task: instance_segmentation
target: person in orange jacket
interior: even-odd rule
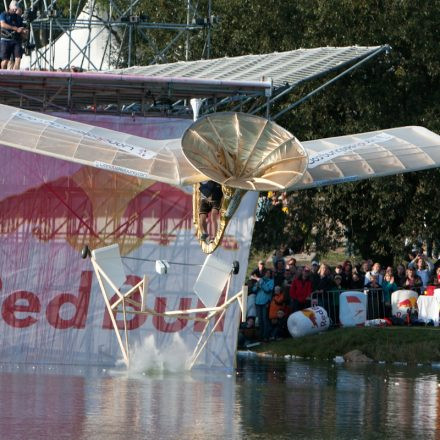
[[[274,290],[274,294],[271,301],[269,308],[269,317],[271,324],[271,340],[278,339],[282,336],[283,330],[286,325],[287,319],[288,310],[287,309],[288,307],[285,295],[281,286],[275,286]]]

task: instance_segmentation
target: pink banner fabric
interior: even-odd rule
[[[199,307],[203,305],[191,289],[205,258],[194,235],[192,223],[192,188],[180,188],[62,161],[0,146],[2,177],[0,188],[0,354],[3,362],[113,365],[122,357],[90,260],[81,259],[81,249],[86,243],[93,249],[118,242],[124,260],[127,286],[134,285],[145,273],[149,280],[147,305],[158,311]],[[132,315],[129,325],[129,339],[136,356],[144,356],[145,344],[153,342],[157,352],[172,349],[178,339],[185,352],[192,353],[204,326],[199,322]],[[228,228],[221,246],[215,254],[228,263],[238,259],[241,266],[240,274],[233,276],[230,292],[234,294],[240,290],[245,276],[253,227],[257,193],[247,193]],[[155,139],[175,138],[180,136],[191,122],[187,120],[152,118],[97,117],[60,115],[92,124]],[[232,368],[234,364],[239,317],[238,305],[229,309],[223,321],[218,327],[197,364],[201,366]],[[156,274],[155,259],[164,259],[172,263],[168,275]],[[121,317],[117,316],[118,323],[122,326]]]

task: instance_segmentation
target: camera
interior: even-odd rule
[[[29,23],[30,23],[36,19],[37,17],[37,11],[27,8],[29,9],[25,9],[22,16],[24,22]]]
[[[36,45],[35,44],[27,43],[24,46],[24,52],[26,56],[30,56],[31,52],[35,49]]]

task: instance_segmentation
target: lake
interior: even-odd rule
[[[136,439],[147,438],[170,439],[253,439],[284,438],[289,439],[438,438],[437,429],[440,423],[440,370],[432,366],[415,366],[380,364],[361,366],[301,360],[262,358],[249,354],[238,354],[237,371],[166,371],[161,368],[151,368],[146,371],[132,371],[74,366],[61,366],[10,364],[0,364],[0,439]]]

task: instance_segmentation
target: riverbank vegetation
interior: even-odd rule
[[[385,327],[381,328],[341,328],[299,338],[289,338],[279,341],[262,344],[252,348],[257,353],[268,353],[279,356],[292,355],[320,360],[333,359],[337,356],[342,356],[348,352],[357,349],[375,361],[418,363],[425,363],[440,362],[440,329],[432,327]]]

